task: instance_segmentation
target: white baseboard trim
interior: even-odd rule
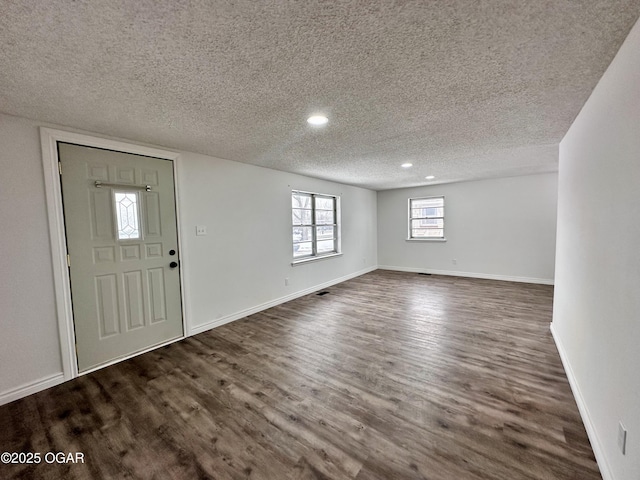
[[[575,376],[571,367],[560,337],[556,333],[552,322],[550,328],[554,341],[560,357],[583,422],[602,476],[604,480],[614,480],[612,472],[597,434]]]
[[[378,269],[417,273],[425,273],[437,275],[457,276],[462,277],[476,278],[524,283],[554,285],[554,279],[548,279],[529,277],[523,277],[502,275],[479,273],[470,272],[452,271],[430,269],[420,268],[379,265]]]
[[[378,266],[373,266],[363,270],[320,284],[314,286],[261,304],[256,306],[245,309],[209,322],[191,327],[188,333],[189,337],[212,329],[281,304],[309,294],[321,289],[329,287],[376,270]]]
[[[0,405],[4,405],[13,401],[44,390],[62,383],[66,380],[63,373],[60,372],[20,386],[5,392],[0,393]]]

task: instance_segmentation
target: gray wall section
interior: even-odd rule
[[[0,177],[0,271],[0,325],[2,329],[0,336],[0,394],[21,386],[41,380],[61,372],[62,368],[55,303],[52,268],[39,131],[35,123],[16,117],[0,115],[0,163],[2,170]]]
[[[637,480],[640,476],[640,289],[640,57],[640,21],[635,26],[561,143],[560,159],[557,257],[553,328],[559,348],[564,354],[569,376],[573,377],[575,394],[584,411],[583,419],[592,433],[592,441],[605,480]],[[618,421],[623,423],[628,431],[627,454],[623,455],[617,445]]]
[[[557,189],[557,174],[552,173],[504,178],[384,191],[378,193],[378,254],[380,267],[410,270],[546,283],[553,283],[554,273]],[[408,198],[445,195],[445,230],[446,242],[429,242],[407,241]]]
[[[216,159],[197,154],[185,153],[182,157],[180,202],[182,214],[181,223],[185,243],[183,248],[188,260],[185,267],[187,298],[193,327],[214,321],[247,308],[265,303],[377,265],[376,210],[376,192],[235,162]],[[341,197],[342,215],[342,256],[292,266],[291,189],[336,195]],[[207,236],[195,236],[195,225],[207,225]],[[285,286],[285,278],[289,278],[289,286]]]

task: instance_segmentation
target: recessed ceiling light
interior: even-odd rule
[[[430,180],[432,180],[436,177],[432,175],[428,175],[430,176],[426,176],[425,179]]]
[[[409,168],[413,166],[413,164],[408,162],[406,163],[404,163],[400,166],[403,168]]]
[[[309,117],[307,120],[308,123],[315,126],[319,126],[324,125],[328,123],[328,118],[324,116],[320,115],[316,115]]]

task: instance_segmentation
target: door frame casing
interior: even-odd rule
[[[184,259],[182,248],[182,234],[180,226],[180,210],[178,168],[181,158],[179,153],[130,143],[44,127],[40,127],[43,166],[51,251],[59,337],[64,379],[69,380],[173,342],[187,338],[186,306],[184,290],[183,261],[179,270],[182,322],[183,332],[181,337],[117,359],[94,368],[79,373],[75,345],[75,330],[71,298],[71,289],[67,258],[67,248],[57,143],[62,142],[158,158],[173,161],[174,188],[178,249],[181,259]]]

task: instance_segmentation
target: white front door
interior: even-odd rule
[[[59,142],[58,147],[62,173],[61,177],[67,246],[69,255],[71,288],[78,366],[80,372],[182,336],[183,332],[173,170],[173,161]]]

